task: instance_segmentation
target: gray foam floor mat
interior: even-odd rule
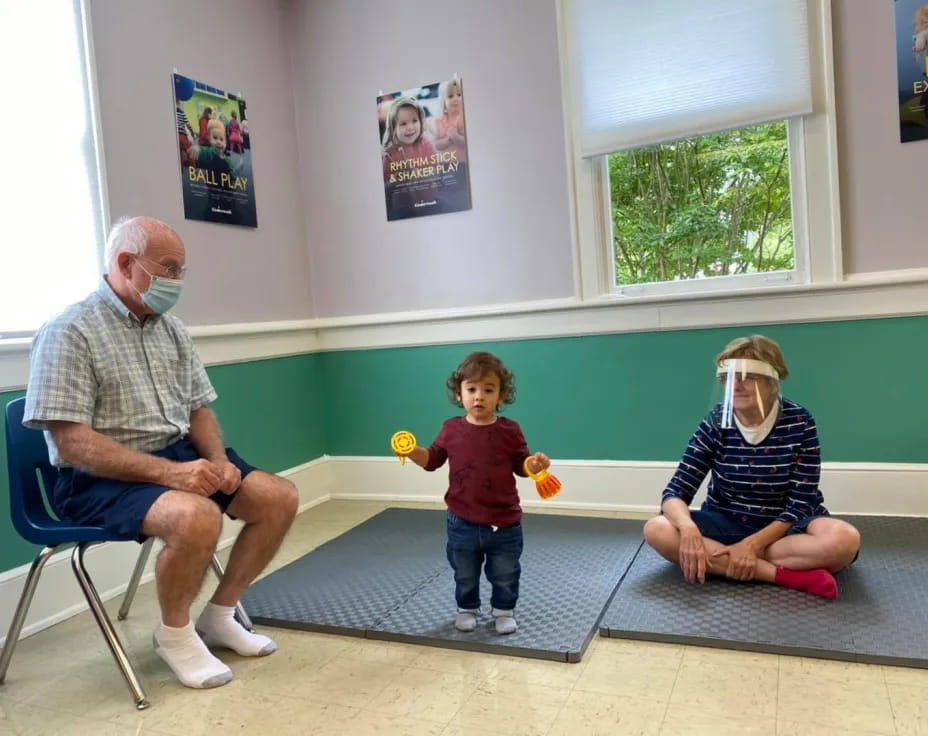
[[[443,519],[434,515],[442,512],[401,509],[387,509],[256,582],[247,590],[241,601],[254,622],[322,632],[364,636],[367,629],[413,593],[426,581],[436,576],[446,564],[443,549]]]
[[[455,609],[453,576],[445,556],[445,515],[443,511],[388,509],[251,585],[242,600],[254,623],[560,661],[578,662],[595,633],[601,614],[641,545],[641,521],[548,515],[526,515],[523,519],[525,540],[519,603],[515,614],[520,628],[514,635],[497,636],[489,612],[489,584],[482,582],[483,609],[475,632],[464,634],[453,628]]]
[[[605,636],[687,644],[881,664],[928,667],[928,519],[893,517],[848,517],[863,535],[859,560],[836,575],[840,597],[832,601],[766,584],[742,583],[715,578],[702,585],[687,585],[678,569],[658,556],[648,545],[642,547],[600,622],[600,633]]]

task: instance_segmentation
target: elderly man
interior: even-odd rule
[[[224,444],[216,419],[208,406],[217,396],[183,324],[168,312],[180,296],[185,268],[185,247],[178,234],[165,223],[139,216],[116,223],[107,241],[107,273],[95,292],[46,323],[34,338],[24,422],[27,427],[44,429],[51,461],[60,471],[54,495],[57,513],[78,523],[101,526],[131,538],[159,537],[165,542],[155,567],[161,622],[154,634],[154,647],[185,686],[199,688],[220,686],[232,679],[231,670],[206,647],[225,647],[245,656],[266,656],[277,648],[270,638],[247,631],[232,618],[239,596],[272,558],[295,515],[298,494],[290,482],[252,467]],[[246,523],[232,550],[225,575],[194,627],[189,611],[219,537],[223,512]]]

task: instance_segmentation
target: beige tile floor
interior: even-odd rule
[[[489,736],[619,734],[722,735],[928,734],[928,671],[630,641],[595,638],[580,664],[565,664],[266,628],[281,648],[271,657],[252,660],[222,653],[236,674],[231,684],[214,690],[192,691],[179,686],[149,645],[157,611],[151,584],[141,587],[129,619],[116,625],[152,703],[150,710],[135,712],[126,688],[89,613],[81,614],[21,642],[0,695],[0,734],[56,735],[203,734],[300,734]],[[327,502],[301,515],[268,571],[275,569],[385,508],[372,502]],[[114,613],[119,601],[110,601],[107,608]]]

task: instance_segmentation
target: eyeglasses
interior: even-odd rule
[[[146,261],[151,264],[158,267],[164,274],[168,278],[176,280],[182,280],[187,272],[187,266],[165,265],[142,256],[136,255],[136,259]]]

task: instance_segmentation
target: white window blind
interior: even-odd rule
[[[568,53],[579,106],[579,136],[581,153],[585,157],[811,113],[812,109],[807,8],[806,0],[565,0],[569,45]]]
[[[4,4],[0,26],[0,68],[5,69],[3,94],[7,105],[0,121],[3,144],[3,175],[0,179],[3,219],[3,258],[0,270],[0,338],[29,333],[62,308],[91,292],[100,276],[101,213],[97,158],[93,131],[80,0],[31,0]],[[128,117],[122,124],[132,125]]]

